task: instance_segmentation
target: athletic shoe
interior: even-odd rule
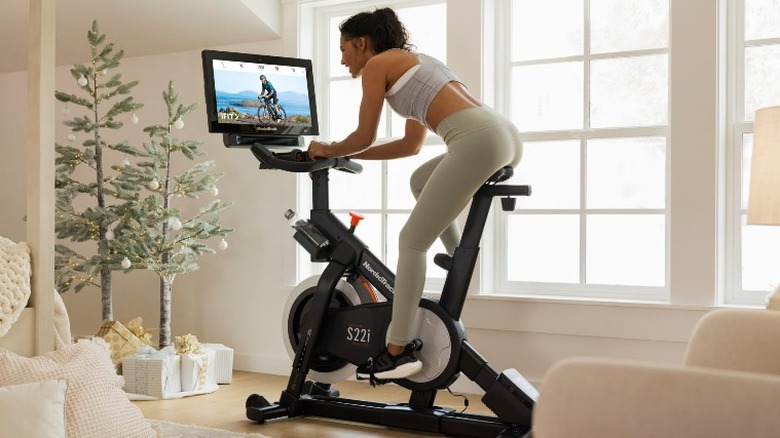
[[[357,368],[357,378],[363,380],[368,378],[371,382],[405,378],[417,373],[422,369],[422,363],[414,356],[414,352],[421,350],[423,344],[419,339],[415,339],[410,343],[405,346],[404,350],[401,354],[396,356],[392,355],[385,349],[381,354],[362,365]]]

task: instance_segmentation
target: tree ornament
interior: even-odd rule
[[[215,186],[213,186],[210,190],[210,194],[215,197],[218,196],[219,192],[219,189]]]
[[[64,115],[69,115],[70,113],[70,109],[68,105],[67,104],[61,109],[61,113]]]
[[[82,75],[82,76],[78,78],[77,82],[80,87],[85,87],[88,83],[88,81],[86,77]]]
[[[102,76],[106,76],[108,73],[108,69],[106,68],[107,69],[103,69],[100,73]]]
[[[129,160],[126,158],[125,157],[121,163],[121,166],[126,167],[124,166],[129,166],[130,164]]]
[[[174,126],[177,129],[181,129],[184,127],[184,123],[182,119],[180,118],[178,118],[174,123],[173,127]]]
[[[132,265],[131,261],[126,257],[124,257],[120,264],[123,269],[129,269]]]
[[[173,230],[179,230],[181,229],[183,225],[179,219],[175,217],[173,217],[169,219],[169,228]]]
[[[68,141],[73,142],[71,141],[75,141],[76,137],[75,134],[71,133],[69,133],[67,137]]]
[[[221,250],[225,250],[228,248],[228,244],[226,240],[224,238],[219,242],[218,247]]]
[[[155,179],[153,179],[149,184],[149,188],[152,190],[158,190],[160,186],[160,183]]]
[[[106,232],[105,237],[108,240],[113,240],[115,236],[115,235],[112,229],[108,229]]]
[[[138,124],[139,122],[139,118],[136,113],[133,113],[131,116],[131,122],[134,124]]]

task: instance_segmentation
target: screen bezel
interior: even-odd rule
[[[203,50],[202,57],[208,130],[212,133],[261,135],[268,138],[281,137],[314,136],[319,135],[319,125],[317,111],[312,62],[308,59],[256,54],[210,50]],[[303,127],[276,125],[219,123],[213,63],[216,60],[234,61],[261,64],[273,64],[303,68],[305,71],[308,91],[309,107],[311,115],[311,127]],[[266,129],[258,129],[261,127],[266,128],[274,125],[278,130],[270,132]]]

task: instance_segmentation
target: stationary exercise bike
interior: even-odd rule
[[[504,167],[491,176],[474,196],[460,243],[453,255],[437,254],[435,263],[448,271],[440,299],[422,297],[418,311],[415,337],[422,339],[423,347],[417,356],[424,366],[418,374],[392,382],[412,391],[408,403],[393,405],[341,398],[332,384],[354,376],[356,367],[382,351],[391,314],[394,275],[353,232],[360,218],[354,215],[349,228],[329,210],[328,174],[332,169],[354,173],[362,171],[360,164],[347,158],[309,160],[304,151],[278,151],[258,141],[249,147],[260,163],[260,168],[309,173],[312,183],[312,206],[309,222],[292,236],[310,255],[313,262],[327,263],[322,274],[305,280],[296,288],[288,301],[284,318],[286,343],[293,356],[293,366],[287,386],[276,403],[271,403],[263,396],[253,394],[246,400],[246,416],[257,423],[280,417],[317,416],[462,437],[517,438],[525,436],[530,431],[531,413],[539,391],[513,368],[499,373],[468,343],[460,317],[479,251],[479,245],[493,197],[501,197],[504,210],[514,210],[514,196],[530,195],[530,186],[496,185],[512,176],[513,168]],[[467,414],[435,406],[436,391],[448,388],[462,373],[486,391],[481,401],[495,413],[495,417]],[[326,239],[312,239],[307,235],[312,227]]]

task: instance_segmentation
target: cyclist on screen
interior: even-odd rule
[[[262,85],[261,95],[258,96],[258,99],[263,99],[270,100],[273,104],[273,113],[272,115],[274,120],[279,120],[278,94],[271,82],[267,80],[266,75],[260,75],[259,79],[260,78]]]

